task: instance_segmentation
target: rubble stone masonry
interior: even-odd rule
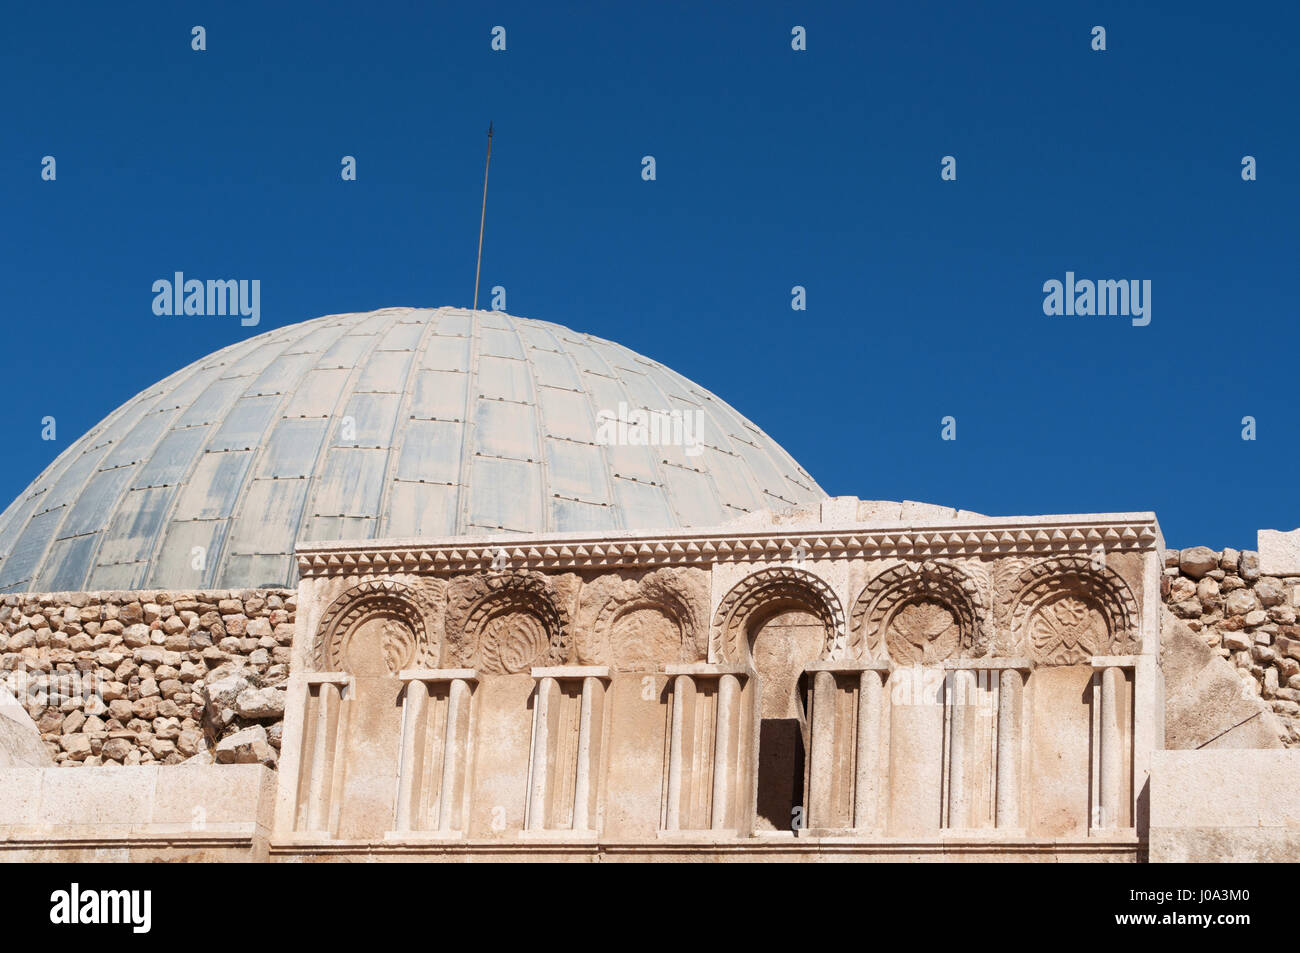
[[[1300,579],[1262,575],[1257,551],[1228,549],[1216,551],[1200,546],[1183,550],[1165,550],[1161,597],[1169,610],[1205,639],[1210,648],[1236,665],[1243,680],[1243,690],[1255,692],[1270,705],[1288,731],[1284,741],[1288,747],[1300,746],[1300,625],[1296,625],[1300,607]]]
[[[204,761],[276,765],[296,607],[294,590],[259,590],[192,592],[159,591],[21,594],[0,595],[0,673],[36,723],[53,760],[59,765],[174,764],[193,758]]]

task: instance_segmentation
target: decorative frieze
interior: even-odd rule
[[[1151,549],[1160,538],[1157,523],[1149,514],[1118,514],[1105,517],[987,519],[952,527],[866,526],[839,529],[756,534],[678,532],[626,538],[561,534],[534,537],[524,544],[509,536],[496,540],[460,540],[436,546],[425,541],[387,541],[352,545],[342,552],[337,544],[305,543],[298,546],[299,576],[365,575],[401,572],[438,573],[477,572],[502,567],[533,570],[579,568],[702,565],[732,561],[777,561],[799,552],[804,559],[907,559],[970,556],[1041,555],[1051,553],[1135,552]]]

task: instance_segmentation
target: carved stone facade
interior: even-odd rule
[[[1159,587],[1161,539],[1151,515],[1009,519],[941,526],[838,523],[829,503],[824,517],[791,526],[608,538],[518,537],[466,547],[464,542],[301,546],[298,626],[272,856],[472,855],[507,845],[521,857],[619,851],[650,857],[690,849],[718,858],[751,856],[756,849],[795,857],[826,847],[865,857],[896,857],[901,836],[918,855],[943,855],[959,841],[971,850],[1136,858],[1144,851],[1141,793],[1152,750],[1160,746]]]

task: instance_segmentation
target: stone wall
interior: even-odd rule
[[[1211,649],[1237,666],[1246,690],[1255,692],[1269,704],[1287,731],[1284,741],[1288,747],[1300,745],[1300,625],[1296,625],[1300,602],[1300,580],[1262,575],[1257,551],[1215,550],[1200,546],[1165,552],[1161,594],[1170,612],[1203,637]]]
[[[246,590],[242,591],[12,594],[0,597],[0,674],[37,724],[49,752],[59,766],[172,763],[188,760],[276,764],[296,607],[294,590]],[[1285,727],[1287,746],[1300,746],[1300,580],[1261,575],[1257,552],[1195,548],[1165,551],[1162,597],[1171,613],[1200,635],[1212,650],[1237,666],[1246,689],[1265,699]]]
[[[189,592],[159,591],[0,595],[0,675],[33,718],[52,757],[60,766],[163,763],[174,764],[188,760],[276,765],[296,607],[294,590],[264,590]]]

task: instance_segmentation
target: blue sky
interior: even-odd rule
[[[496,124],[482,286],[504,285],[510,310],[622,342],[710,388],[768,431],[832,494],[931,501],[996,515],[1154,509],[1170,545],[1254,546],[1256,529],[1300,524],[1292,477],[1300,458],[1295,392],[1300,154],[1294,45],[1300,20],[1296,3],[826,3],[482,4],[219,3],[15,5],[0,32],[0,86],[6,91],[0,164],[6,357],[0,496],[7,503],[59,452],[124,400],[182,366],[249,335],[324,314],[389,306],[470,306],[487,122]],[[261,279],[261,326],[221,317],[155,317],[151,284],[178,271],[193,277]],[[1042,284],[1066,275],[1152,281],[1152,320],[1044,316]],[[357,181],[340,180],[341,156],[357,157]],[[1258,181],[1241,181],[1242,156],[1257,157]],[[791,311],[791,286],[807,287],[807,311]],[[59,440],[41,441],[41,418],[57,418]],[[957,158],[957,181],[940,181],[943,155]],[[207,28],[207,51],[190,50],[193,25]],[[641,156],[656,157],[657,180],[641,180]],[[507,51],[490,50],[493,26],[506,27]],[[807,27],[807,51],[791,50],[793,26]],[[1106,27],[1107,51],[1092,51],[1090,30]],[[44,155],[57,158],[57,180],[41,181]],[[956,417],[957,440],[941,440],[941,418]],[[1245,415],[1257,418],[1257,440],[1240,439]]]

